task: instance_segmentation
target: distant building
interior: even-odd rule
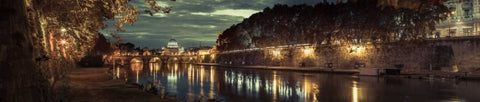
[[[190,55],[201,55],[200,52],[202,52],[202,54],[206,54],[205,53],[206,50],[207,52],[211,49],[213,48],[210,46],[200,46],[198,47],[191,47],[187,49],[186,53]]]
[[[162,48],[163,51],[162,52],[163,55],[175,55],[182,54],[184,52],[184,48],[180,46],[179,46],[178,42],[174,39],[170,39],[168,43],[167,42],[167,46]]]
[[[470,36],[476,36],[480,35],[480,4],[479,0],[448,0],[443,4],[453,11],[451,12],[452,16],[446,20],[442,22],[436,26],[436,30],[432,36],[429,38],[448,37]]]

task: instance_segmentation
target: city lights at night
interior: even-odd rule
[[[480,0],[7,0],[0,2],[0,10],[4,14],[0,19],[1,32],[0,43],[0,102],[480,102]]]

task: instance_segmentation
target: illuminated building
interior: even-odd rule
[[[444,3],[445,7],[446,5],[451,11],[451,16],[446,20],[436,25],[436,30],[432,36],[428,36],[431,38],[448,37],[473,36],[477,36],[480,35],[480,5],[478,0],[449,0]]]
[[[165,55],[176,55],[180,54],[184,52],[184,48],[180,46],[179,46],[178,42],[174,39],[170,39],[168,43],[167,44],[166,49],[165,47],[161,48],[163,49],[163,52],[161,52]]]

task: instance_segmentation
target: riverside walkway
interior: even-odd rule
[[[141,102],[151,101],[160,102],[175,102],[176,100],[147,93],[135,86],[130,84],[126,84],[124,80],[111,79],[113,78],[108,73],[108,68],[75,68],[68,76],[70,80],[69,84],[70,86],[69,96],[70,96],[73,102],[132,102],[130,101]]]

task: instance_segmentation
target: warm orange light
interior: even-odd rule
[[[363,46],[357,45],[355,45],[351,47],[350,50],[351,53],[362,53],[363,52],[365,48]]]
[[[281,54],[281,49],[272,49],[273,50],[270,50],[269,54],[270,55],[266,56],[272,59],[277,60],[283,59],[282,52]]]
[[[305,48],[304,50],[303,48],[303,53],[304,55],[309,56],[313,54],[313,48]]]
[[[273,50],[272,53],[272,55],[276,57],[281,55],[281,51],[279,50]]]
[[[358,102],[359,100],[359,96],[358,98],[359,94],[358,90],[359,90],[357,86],[357,82],[355,81],[353,81],[352,94],[352,102]]]
[[[210,56],[213,60],[215,58],[215,54],[211,54]]]
[[[200,50],[198,51],[199,55],[206,55],[210,54],[209,51],[210,50]]]
[[[67,44],[67,41],[63,39],[61,41],[60,39],[60,44],[64,45]]]

